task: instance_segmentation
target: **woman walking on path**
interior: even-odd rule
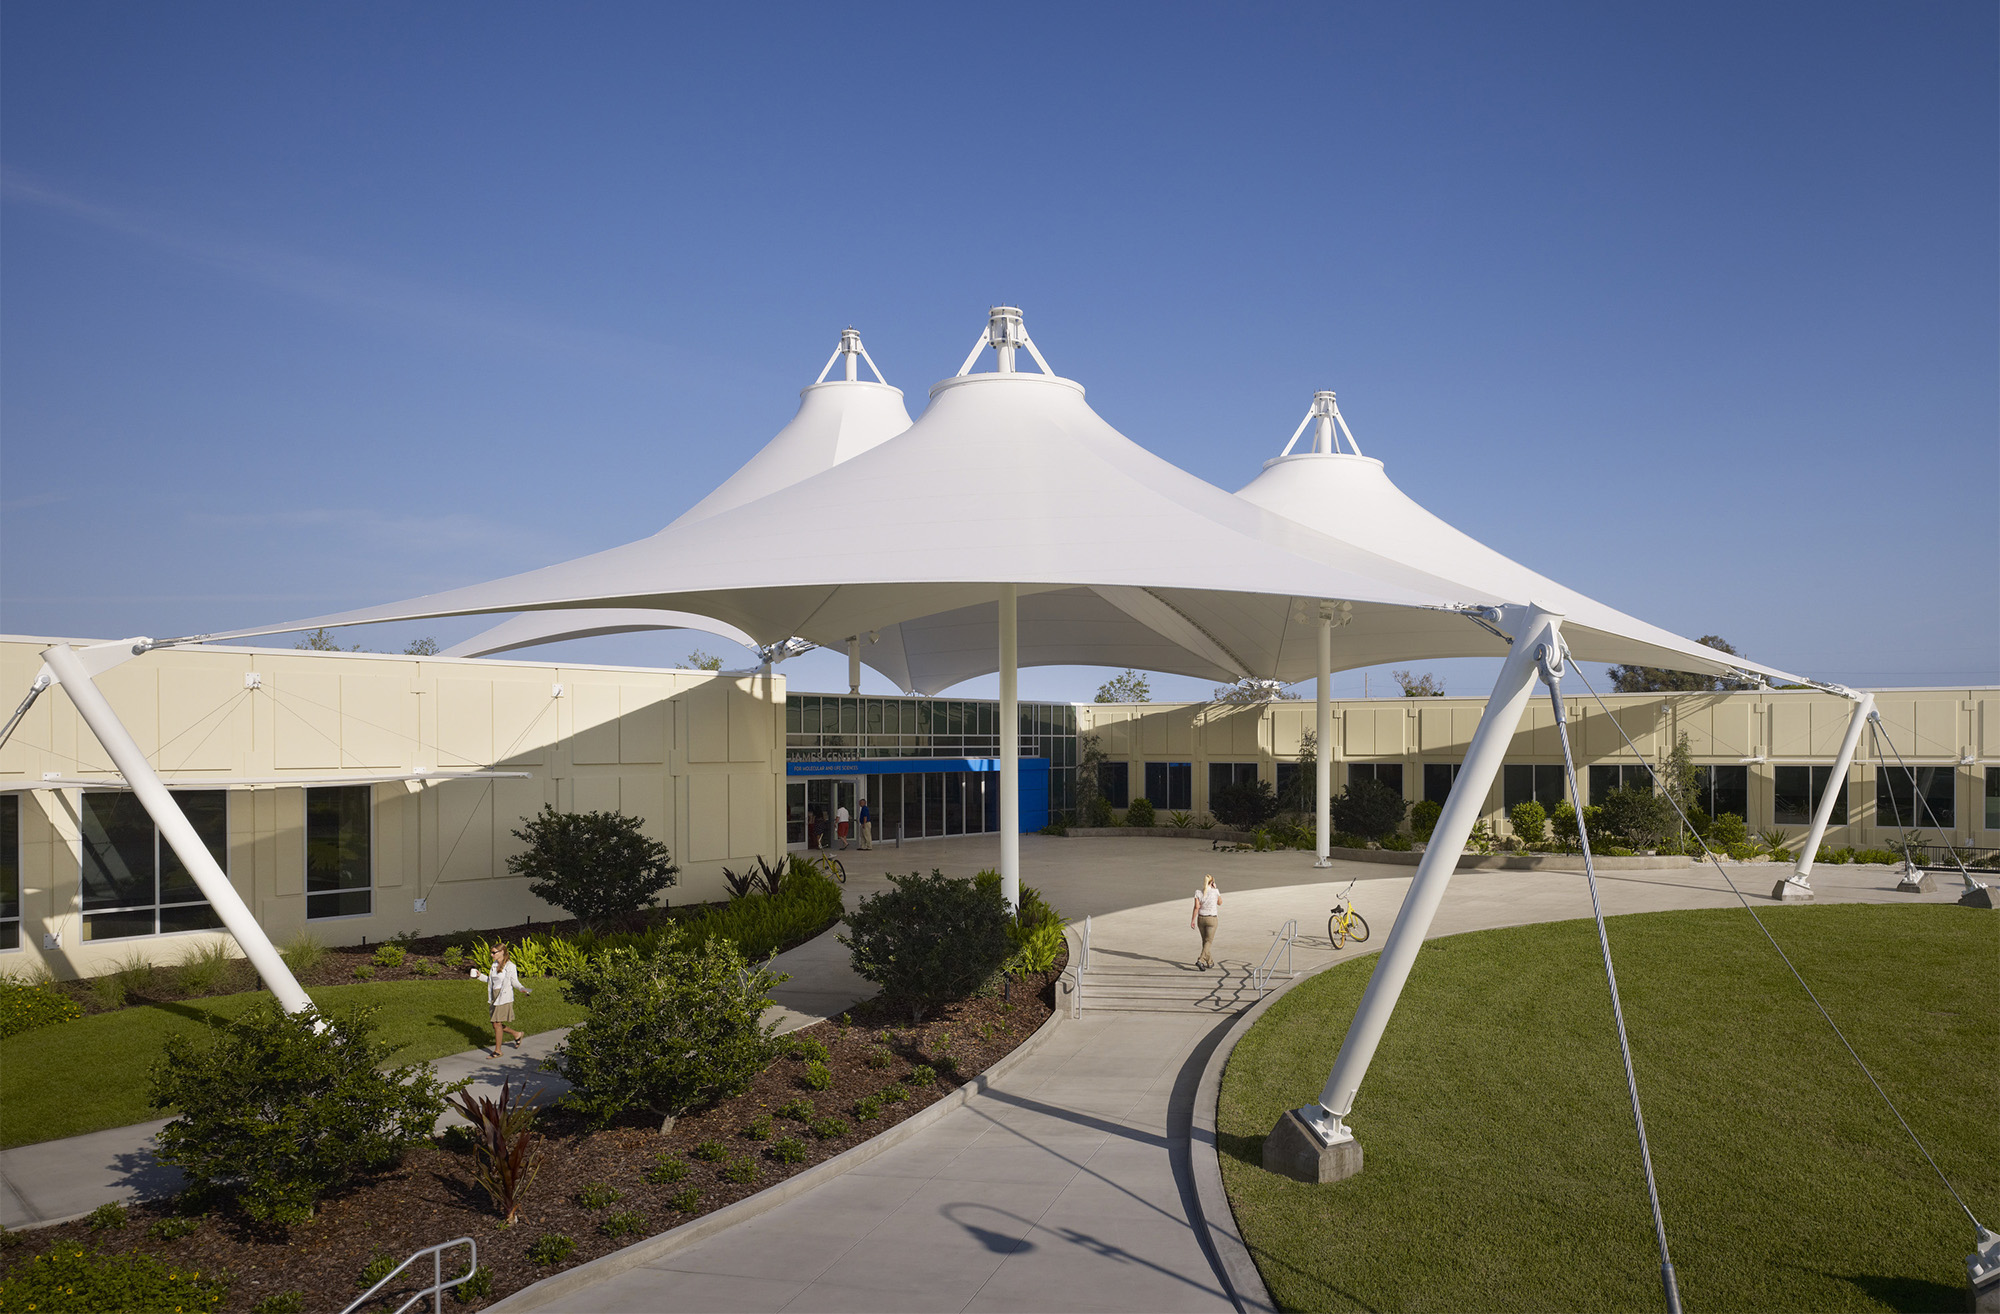
[[[1207,970],[1214,967],[1211,951],[1219,916],[1220,894],[1212,875],[1205,875],[1203,886],[1196,892],[1190,920],[1190,929],[1198,928],[1201,936],[1200,955],[1194,964],[1198,969]]]
[[[492,1057],[502,1057],[501,1051],[503,1030],[515,1038],[509,1044],[518,1049],[526,1034],[510,1026],[514,1019],[513,997],[516,989],[525,994],[533,994],[532,990],[522,984],[516,967],[511,961],[505,943],[495,943],[492,947],[491,971],[483,974],[475,968],[469,971],[469,975],[486,983],[494,1036]]]

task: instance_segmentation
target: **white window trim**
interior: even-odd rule
[[[309,887],[309,859],[310,843],[307,823],[301,826],[301,857],[305,904],[305,922],[319,924],[370,919],[376,915],[375,857],[377,834],[374,785],[352,786],[327,785],[305,787],[302,791],[302,807],[308,803],[307,795],[314,789],[365,788],[369,791],[368,810],[368,874],[369,912],[360,914],[344,914],[326,917],[314,917],[311,913],[311,899],[316,895]],[[353,893],[352,889],[317,892],[322,895]]]
[[[155,893],[152,905],[155,930],[144,935],[119,936],[100,939],[88,935],[89,918],[106,914],[137,911],[146,905],[89,910],[83,909],[82,864],[85,851],[80,825],[77,840],[77,928],[83,944],[108,944],[121,941],[134,942],[216,934],[224,930],[220,926],[187,930],[159,931],[159,915],[163,908],[181,908],[204,904],[213,907],[212,901],[206,898],[167,905],[159,902],[159,862],[164,840],[150,814],[148,818],[154,829]],[[218,792],[223,794],[225,805],[223,859],[217,863],[233,886],[231,846],[228,842],[234,791],[225,788],[189,783],[168,786],[169,793]],[[130,794],[131,790],[97,788],[78,791],[82,796]],[[80,798],[78,812],[80,824],[82,806]]]

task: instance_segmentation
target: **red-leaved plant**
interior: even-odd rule
[[[516,1220],[523,1198],[546,1163],[546,1148],[533,1137],[533,1123],[538,1109],[532,1100],[516,1102],[510,1083],[503,1083],[497,1100],[460,1091],[452,1104],[470,1123],[477,1154],[476,1182],[486,1191],[508,1226]]]

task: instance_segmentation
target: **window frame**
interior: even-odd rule
[[[1422,784],[1422,801],[1434,801],[1441,805],[1447,800],[1462,769],[1462,762],[1427,762],[1420,765],[1420,776]],[[1433,771],[1447,772],[1443,794],[1434,797],[1431,791]]]
[[[171,852],[171,847],[161,834],[156,820],[140,806],[152,836],[152,931],[128,935],[96,936],[89,934],[92,917],[144,911],[149,905],[131,904],[93,909],[86,907],[83,885],[85,864],[89,861],[88,842],[82,832],[82,819],[92,797],[128,797],[137,802],[136,794],[130,789],[82,789],[78,807],[78,894],[77,911],[83,944],[93,944],[214,933],[223,929],[221,917],[210,899],[179,900],[172,903],[162,903],[163,854]],[[211,853],[226,879],[232,883],[230,846],[228,842],[231,807],[229,788],[168,787],[171,794],[215,794],[222,798],[222,854]],[[162,928],[162,914],[167,910],[206,908],[215,919],[215,925],[169,930]]]
[[[0,795],[0,814],[11,810],[12,845],[5,843],[6,822],[0,819],[0,863],[10,863],[13,870],[13,914],[7,916],[4,896],[4,885],[0,885],[0,953],[23,952],[22,932],[24,925],[23,909],[25,900],[24,821],[25,814],[24,791],[7,791]],[[14,944],[8,946],[4,941],[11,925]]]
[[[1130,763],[1124,759],[1098,762],[1098,792],[1112,808],[1121,810],[1129,808],[1131,799],[1130,780]],[[1117,787],[1115,791],[1110,788],[1106,778],[1108,772],[1116,778]]]
[[[1370,778],[1387,785],[1393,782],[1382,778],[1386,771],[1394,776],[1393,786],[1400,797],[1406,797],[1403,763],[1399,761],[1351,761],[1347,762],[1347,785],[1351,787],[1360,778]]]
[[[1192,761],[1161,760],[1145,762],[1143,778],[1144,794],[1157,810],[1174,811],[1191,811],[1193,807],[1192,798]],[[1155,767],[1161,768],[1164,800],[1155,798],[1152,782]]]
[[[1876,826],[1880,829],[1895,831],[1926,830],[1952,832],[1957,829],[1956,810],[1957,765],[1915,764],[1906,769],[1902,766],[1878,767],[1876,773]],[[1894,781],[1902,781],[1912,790],[1907,800],[1895,799],[1897,806],[1906,802],[1913,816],[1899,822],[1897,807],[1883,805],[1895,797]],[[1943,773],[1949,783],[1941,810],[1925,787],[1926,773],[1931,781],[1937,780],[1937,773]],[[1916,802],[1921,793],[1933,813],[1943,810],[1943,817],[1918,819]],[[1915,772],[1918,778],[1912,782],[1909,772]]]
[[[1774,825],[1811,824],[1828,788],[1835,786],[1831,764],[1776,763],[1772,770],[1772,817]],[[1796,797],[1796,791],[1786,791],[1779,786],[1779,772],[1806,771],[1807,787],[1806,792],[1807,806],[1803,818],[1796,813],[1780,813],[1780,800]],[[1852,802],[1847,773],[1843,772],[1838,783],[1840,793],[1829,822],[1829,827],[1846,826],[1850,822]]]
[[[1513,807],[1522,802],[1532,801],[1540,803],[1546,811],[1552,811],[1558,803],[1569,801],[1564,770],[1561,764],[1503,763],[1502,776],[1502,807],[1504,812],[1511,814]],[[1523,772],[1527,773],[1527,792],[1524,798],[1520,795],[1517,787]],[[1555,792],[1554,798],[1544,798],[1544,785],[1552,781]]]
[[[364,919],[376,915],[376,892],[374,855],[376,851],[376,811],[373,785],[302,786],[302,800],[305,810],[305,820],[301,827],[301,856],[304,869],[304,896],[307,902],[305,920],[311,923],[326,923]],[[316,893],[321,896],[354,893],[353,889],[314,891],[310,887],[310,794],[317,789],[360,789],[368,791],[368,884],[365,888],[369,898],[369,910],[364,913],[347,913],[316,917],[311,914],[311,902]]]

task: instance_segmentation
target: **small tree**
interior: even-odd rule
[[[1013,950],[1007,929],[1014,920],[1001,896],[998,884],[952,879],[935,870],[930,876],[889,874],[892,889],[862,899],[846,919],[851,934],[839,937],[851,950],[855,972],[883,987],[884,995],[909,1006],[914,1022],[935,1005],[967,996],[1000,970]]]
[[[435,638],[426,636],[415,639],[405,647],[403,651],[405,655],[427,656],[438,654],[441,650],[440,646]]]
[[[337,642],[329,629],[322,627],[306,633],[305,637],[294,644],[294,648],[300,650],[337,652],[344,651],[363,651],[359,644],[344,649]]]
[[[1611,791],[1598,808],[1605,831],[1624,839],[1632,848],[1649,848],[1657,846],[1667,835],[1674,832],[1677,822],[1670,805],[1664,797],[1649,790],[1633,787]]]
[[[1301,737],[1300,747],[1295,759],[1297,768],[1283,793],[1278,798],[1279,809],[1290,812],[1316,812],[1317,735],[1315,730],[1305,730]]]
[[[1247,678],[1234,684],[1214,687],[1211,701],[1227,705],[1256,706],[1273,702],[1301,700],[1302,695],[1279,681]]]
[[[1210,809],[1220,823],[1235,829],[1249,830],[1277,813],[1278,801],[1269,783],[1260,778],[1235,782],[1216,792],[1210,801]]]
[[[1510,810],[1509,816],[1515,837],[1526,848],[1540,848],[1548,843],[1548,813],[1541,803],[1532,799],[1517,804]]]
[[[1442,804],[1434,800],[1426,799],[1413,804],[1410,811],[1410,819],[1413,836],[1428,841],[1434,831],[1442,811]]]
[[[1667,669],[1640,666],[1614,665],[1609,671],[1614,691],[1625,693],[1729,691],[1751,689],[1752,683],[1704,674]],[[1738,655],[1732,645],[1718,635],[1704,635],[1697,642],[1731,656]]]
[[[1087,825],[1106,824],[1093,819],[1099,814],[1099,806],[1108,811],[1108,803],[1104,802],[1099,777],[1099,768],[1105,759],[1100,736],[1095,734],[1080,734],[1078,738],[1078,760],[1075,772],[1074,803],[1076,814]]]
[[[1442,679],[1428,672],[1419,677],[1413,677],[1409,670],[1393,670],[1392,675],[1400,687],[1404,697],[1445,697],[1445,685]]]
[[[1352,780],[1347,788],[1331,800],[1332,823],[1336,829],[1375,840],[1399,829],[1408,811],[1408,803],[1398,790],[1371,777]]]
[[[266,1002],[199,1037],[171,1035],[150,1077],[153,1107],[183,1110],[157,1137],[159,1159],[180,1168],[195,1191],[233,1191],[246,1215],[258,1221],[288,1224],[309,1219],[319,1198],[360,1175],[392,1167],[408,1149],[428,1139],[450,1093],[467,1084],[443,1085],[425,1064],[379,1067],[399,1046],[373,1040],[372,1008],[328,1016],[310,1012],[289,1014]]]
[[[683,668],[688,669],[716,672],[722,670],[722,661],[721,657],[706,653],[704,650],[697,648],[688,654],[681,663]]]
[[[572,1029],[552,1057],[550,1066],[573,1086],[563,1101],[599,1126],[627,1113],[646,1112],[662,1118],[662,1131],[684,1112],[742,1092],[774,1057],[773,1027],[761,1020],[773,987],[785,978],[746,961],[732,940],[717,937],[692,950],[670,948],[650,958],[620,947],[592,957],[560,979],[565,997],[588,1010],[584,1021]]]
[[[660,891],[676,883],[679,868],[673,864],[666,846],[642,833],[640,820],[617,812],[560,813],[549,805],[511,834],[529,847],[507,859],[510,872],[531,879],[530,893],[594,927],[625,918],[651,905]]]
[[[1100,686],[1092,701],[1102,704],[1131,703],[1150,703],[1150,687],[1146,676],[1132,668],[1127,668]]]

